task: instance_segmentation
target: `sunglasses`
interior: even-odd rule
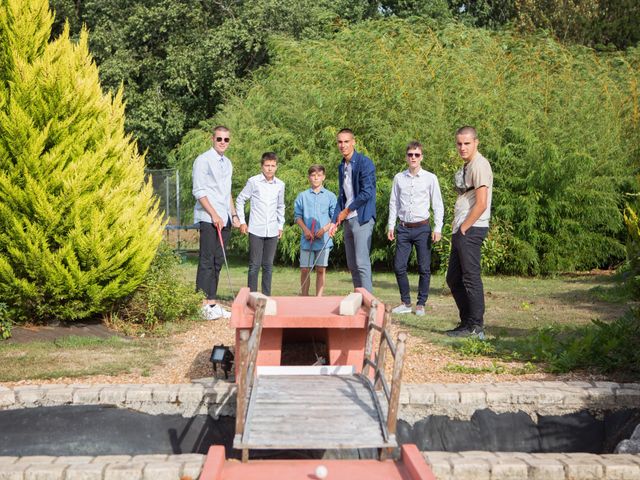
[[[220,142],[229,143],[230,139],[229,137],[217,137],[215,138],[216,142]]]
[[[414,158],[412,157],[418,158],[422,156],[422,153],[408,153],[406,154],[408,158]]]

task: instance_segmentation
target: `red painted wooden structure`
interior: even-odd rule
[[[368,331],[368,312],[374,297],[364,289],[359,288],[355,290],[363,295],[363,303],[355,315],[339,315],[339,306],[344,297],[335,296],[315,297],[290,297],[278,296],[270,297],[277,303],[277,315],[264,315],[261,338],[257,358],[257,366],[281,366],[284,329],[320,329],[324,332],[323,339],[326,343],[329,356],[328,365],[352,365],[356,372],[361,372],[363,366],[365,342]],[[236,297],[231,308],[230,324],[236,331],[236,346],[240,344],[240,335],[243,329],[247,331],[253,328],[255,311],[248,304],[249,288],[242,288]],[[378,301],[375,322],[378,327],[382,325],[384,314],[384,304]]]
[[[386,460],[382,461],[376,460],[252,460],[246,463],[232,460],[226,462],[224,446],[214,446],[210,448],[199,480],[323,480],[316,475],[318,467],[322,465],[326,468],[326,480],[436,480],[434,476],[415,445],[403,445],[401,449],[401,457],[398,461]]]

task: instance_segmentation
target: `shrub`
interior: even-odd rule
[[[112,315],[112,323],[120,324],[125,323],[124,328],[129,328],[137,326],[145,330],[153,330],[168,322],[176,322],[181,320],[198,318],[202,301],[202,294],[196,293],[193,285],[186,282],[177,272],[182,259],[163,241],[143,281],[133,294],[126,299]]]
[[[70,41],[67,30],[49,43],[52,20],[46,0],[0,2],[0,301],[5,302],[14,321],[78,320],[108,311],[116,301],[131,293],[143,279],[161,239],[162,229],[151,187],[144,182],[144,159],[138,154],[136,144],[124,133],[124,110],[121,91],[114,96],[102,94],[97,69],[88,52],[86,30],[81,34],[77,44]]]
[[[532,334],[517,340],[514,344],[496,340],[496,350],[501,353],[528,360],[545,363],[548,370],[556,373],[582,369],[595,369],[607,373],[613,372],[620,373],[627,372],[636,373],[640,372],[640,310],[634,309],[624,316],[609,323],[594,319],[590,325],[578,327],[545,326],[538,329]]]
[[[632,206],[627,206],[625,210],[624,217],[628,233],[627,248],[627,258],[629,263],[630,273],[630,277],[629,282],[634,291],[636,298],[640,298],[640,220],[635,210]]]
[[[5,303],[0,303],[0,341],[11,337],[12,323],[8,313],[7,306]]]

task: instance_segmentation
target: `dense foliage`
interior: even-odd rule
[[[135,143],[124,133],[124,110],[120,92],[115,96],[104,94],[100,86],[97,69],[88,52],[86,32],[81,34],[78,44],[71,42],[66,29],[55,41],[48,42],[53,20],[45,0],[1,0],[0,5],[0,302],[5,303],[13,321],[78,320],[108,310],[115,301],[131,293],[142,280],[152,260],[161,237],[161,226],[150,184],[144,184],[144,159],[138,155]]]
[[[384,0],[380,2],[382,13],[403,17],[417,16],[439,20],[453,18],[470,25],[495,29],[510,27],[522,33],[530,33],[537,30],[543,29],[562,42],[575,43],[602,49],[623,49],[637,44],[640,39],[640,3],[636,0],[583,0],[577,1],[553,0],[435,0],[427,2],[418,0]]]
[[[320,161],[328,167],[328,187],[336,191],[338,154],[334,134],[345,125],[356,131],[358,149],[364,150],[376,162],[378,177],[378,215],[372,251],[374,261],[389,261],[393,250],[384,236],[392,175],[404,168],[404,146],[414,137],[425,143],[424,167],[438,174],[446,204],[445,239],[448,237],[454,199],[452,175],[461,165],[453,147],[453,133],[459,125],[476,124],[481,136],[481,150],[493,164],[495,177],[494,220],[486,251],[486,270],[513,273],[544,273],[613,265],[625,258],[621,194],[631,188],[632,163],[638,160],[638,89],[637,50],[626,56],[603,57],[583,48],[567,48],[545,36],[523,38],[507,33],[491,33],[458,25],[433,31],[418,21],[371,22],[343,32],[332,41],[278,42],[273,46],[277,54],[273,65],[258,75],[246,95],[232,98],[215,120],[231,127],[235,140],[228,154],[235,162],[234,192],[239,190],[249,176],[258,172],[260,153],[273,149],[282,159],[277,175],[287,184],[287,220],[291,222],[293,199],[307,185],[306,170],[309,164]],[[205,131],[189,133],[174,157],[189,190],[189,174],[195,153],[209,146]],[[298,232],[294,226],[285,233],[280,249],[283,259],[293,260],[296,256]],[[444,259],[448,246],[446,240],[437,248]]]
[[[153,167],[164,166],[168,152],[175,146],[186,131],[212,115],[231,92],[240,88],[240,80],[268,61],[267,40],[272,33],[288,35],[294,38],[314,38],[329,34],[346,22],[358,20],[371,14],[376,8],[366,0],[307,0],[292,2],[284,0],[219,1],[209,0],[194,2],[190,0],[51,0],[52,7],[58,12],[57,25],[61,29],[65,19],[69,19],[72,33],[78,33],[84,23],[90,31],[90,49],[99,65],[102,85],[115,91],[123,84],[127,106],[126,128],[135,135],[142,149],[148,149],[148,164]]]
[[[268,42],[274,34],[299,40],[329,37],[347,26],[372,18],[418,18],[433,25],[456,21],[474,26],[496,29],[510,28],[529,33],[542,28],[560,40],[601,48],[624,48],[635,45],[640,38],[640,4],[635,0],[590,0],[586,1],[538,0],[430,0],[318,0],[289,1],[285,0],[97,0],[50,0],[56,14],[54,34],[59,34],[68,20],[72,37],[77,37],[85,24],[90,32],[90,48],[99,66],[102,85],[115,92],[123,84],[127,106],[126,129],[137,138],[142,150],[148,150],[147,161],[152,168],[165,167],[167,155],[185,133],[216,113],[232,93],[242,88],[242,81],[260,66],[269,63],[270,53]]]
[[[627,243],[627,257],[629,264],[629,275],[628,282],[631,286],[634,292],[636,300],[640,298],[640,219],[635,208],[629,204],[625,209],[624,216],[628,234]]]

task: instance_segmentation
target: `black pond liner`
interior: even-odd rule
[[[224,445],[229,458],[238,458],[239,452],[232,449],[235,421],[234,417],[221,417],[216,420],[207,415],[198,415],[187,419],[179,415],[152,415],[109,406],[94,405],[43,407],[0,411],[0,456],[50,455],[55,456],[84,455],[117,455],[206,453],[211,444]],[[398,438],[401,443],[415,443],[421,451],[463,451],[467,450],[514,451],[529,453],[568,452],[611,453],[619,441],[629,437],[640,420],[640,409],[631,409],[600,413],[597,417],[588,411],[559,416],[540,416],[537,424],[524,412],[498,414],[486,409],[477,411],[469,420],[456,420],[443,416],[428,416],[411,426],[401,419],[398,423]],[[323,452],[297,450],[293,451],[251,451],[251,458],[322,458]],[[333,453],[333,458],[373,458],[375,451],[367,450]]]

